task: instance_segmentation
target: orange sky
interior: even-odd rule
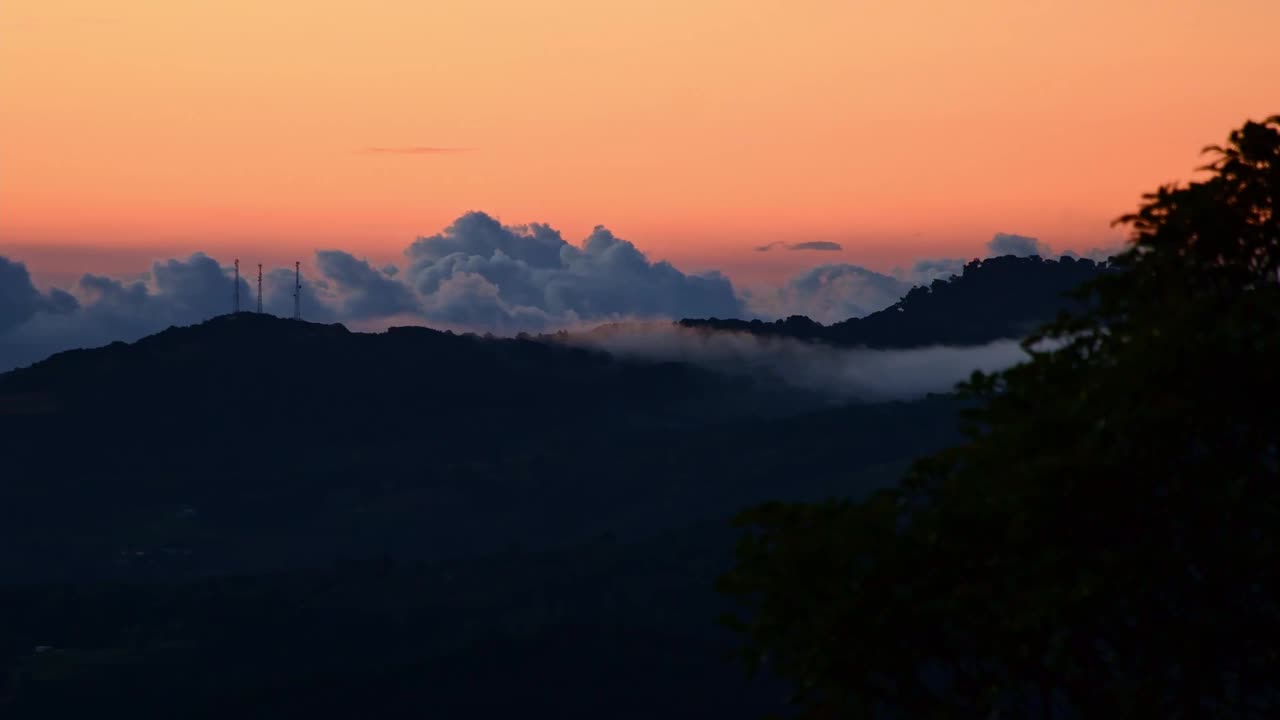
[[[335,247],[389,261],[416,235],[434,233],[466,209],[485,210],[507,222],[548,221],[576,243],[597,223],[686,269],[724,268],[737,278],[778,274],[832,259],[885,268],[928,254],[973,257],[996,230],[1038,236],[1056,249],[1088,249],[1118,237],[1106,224],[1160,182],[1187,177],[1199,150],[1245,120],[1280,112],[1280,3],[1275,0],[166,0],[5,0],[0,5],[0,251],[46,272],[66,270],[88,250],[128,257],[193,251],[283,261],[318,247]],[[750,247],[772,241],[840,241],[843,253],[754,253]],[[370,148],[444,148],[451,152],[379,153]]]

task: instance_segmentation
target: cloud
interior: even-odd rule
[[[442,280],[433,292],[426,296],[422,313],[431,320],[452,327],[489,330],[504,334],[548,329],[554,326],[579,324],[580,318],[571,311],[554,317],[538,307],[515,303],[503,298],[500,288],[481,274],[462,271],[450,275]]]
[[[835,322],[853,317],[860,317],[892,305],[911,289],[913,283],[859,266],[850,264],[825,264],[801,273],[780,288],[746,292],[747,307],[754,315],[765,318],[778,318],[793,315],[804,315],[823,323]]]
[[[839,251],[843,249],[839,243],[827,241],[809,241],[807,242],[795,243],[787,246],[787,249],[794,251],[812,250],[815,251]]]
[[[1043,243],[1038,238],[1006,233],[996,233],[987,245],[987,249],[991,256],[998,256],[1013,255],[1021,257],[1036,255],[1043,257],[1050,257],[1050,250],[1047,244]]]
[[[796,389],[819,392],[834,399],[872,401],[915,398],[931,393],[948,392],[977,369],[989,372],[1006,368],[1026,359],[1026,354],[1017,340],[999,341],[981,346],[959,347],[931,347],[906,350],[845,349],[784,338],[770,338],[741,333],[688,328],[668,323],[606,327],[562,338],[564,342],[591,347],[619,355],[654,361],[686,362],[722,372],[775,381]]]
[[[420,238],[405,251],[410,265],[398,276],[422,297],[424,317],[452,322],[475,311],[459,307],[461,298],[469,298],[480,304],[497,329],[536,329],[541,326],[628,317],[672,318],[686,315],[735,317],[744,310],[729,280],[718,272],[687,275],[665,261],[651,261],[631,243],[598,225],[580,246],[567,243],[555,229],[543,224],[505,226],[483,212],[466,213],[438,235]]]
[[[399,147],[369,147],[362,150],[363,154],[382,155],[438,155],[470,152],[474,148],[456,147],[424,146],[403,146]]]
[[[917,261],[909,271],[898,268],[893,271],[893,276],[899,279],[914,285],[929,285],[935,280],[945,280],[961,274],[966,263],[964,260],[951,258],[937,258]]]
[[[567,242],[558,231],[546,224],[505,225],[483,212],[465,213],[437,234],[419,238],[406,248],[401,265],[376,266],[340,249],[317,251],[313,270],[303,277],[300,300],[302,318],[318,322],[342,322],[359,329],[376,330],[392,324],[415,324],[501,334],[537,332],[624,320],[662,320],[717,317],[775,319],[801,314],[827,324],[869,314],[894,304],[913,287],[961,273],[965,262],[954,258],[927,259],[887,274],[849,263],[824,263],[796,275],[781,286],[740,289],[719,272],[687,273],[664,261],[650,259],[630,242],[599,225],[579,244]],[[0,371],[38,360],[57,350],[134,340],[172,325],[193,324],[230,311],[233,289],[230,268],[199,252],[186,259],[156,261],[147,272],[128,280],[88,273],[70,290],[37,290],[24,264],[0,257]],[[263,274],[264,311],[283,317],[293,316],[294,268],[271,268]],[[1046,250],[1036,238],[998,233],[988,246],[993,255]],[[241,308],[255,307],[248,281],[240,280]],[[826,242],[774,243],[767,247],[805,248],[826,247]]]
[[[730,281],[720,273],[686,274],[665,261],[651,261],[631,243],[598,226],[580,245],[568,244],[555,229],[543,224],[505,226],[484,213],[467,213],[436,235],[419,238],[406,251],[407,265],[378,267],[339,249],[316,252],[314,272],[303,278],[300,302],[304,319],[321,322],[342,322],[369,329],[410,322],[497,333],[536,332],[592,322],[696,316],[739,317],[746,312]],[[158,261],[140,279],[127,281],[90,273],[83,276],[73,292],[36,290],[24,265],[0,257],[0,371],[32,362],[60,350],[106,344],[116,340],[131,341],[173,325],[192,324],[231,311],[234,285],[229,268],[199,252],[187,259]],[[285,317],[293,316],[294,268],[274,268],[263,273],[263,303],[265,312]],[[255,307],[249,283],[240,280],[241,308]]]
[[[781,248],[792,251],[841,251],[843,248],[841,244],[829,241],[811,241],[796,243],[789,243],[778,241],[753,248],[758,252],[767,252],[777,248]]]
[[[0,257],[0,334],[25,323],[38,313],[45,312],[59,314],[74,311],[78,306],[78,301],[72,296],[64,291],[54,290],[47,294],[41,293],[33,284],[25,264]]]
[[[84,274],[72,293],[56,289],[44,294],[35,291],[23,265],[0,257],[0,298],[4,298],[0,312],[0,371],[27,364],[61,350],[102,345],[118,340],[132,341],[170,326],[195,323],[231,310],[234,285],[229,268],[199,252],[184,260],[172,259],[155,263],[143,279],[128,282],[95,274]],[[240,279],[241,306],[249,307],[250,289],[247,281]]]
[[[395,280],[383,271],[374,268],[366,261],[360,260],[345,252],[336,249],[316,252],[317,266],[323,277],[333,282],[341,298],[341,312],[343,316],[356,318],[389,316],[416,312],[419,307],[418,301],[409,287]]]
[[[300,299],[300,308],[303,318],[311,322],[330,323],[339,321],[341,300],[326,280],[315,277],[304,277],[301,284]],[[264,312],[281,317],[292,317],[294,304],[295,273],[293,268],[275,268],[264,274]]]

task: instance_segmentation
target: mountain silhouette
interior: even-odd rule
[[[1065,256],[1057,260],[1011,255],[970,261],[958,276],[914,288],[894,305],[866,316],[825,325],[799,315],[772,322],[729,319],[685,319],[680,322],[686,327],[745,332],[756,335],[822,342],[839,346],[861,346],[877,348],[908,348],[935,345],[977,345],[1001,339],[1023,337],[1064,310],[1072,309],[1077,303],[1066,294],[1105,270],[1107,264]]]
[[[141,560],[162,562],[179,574],[298,566],[319,558],[403,550],[414,557],[449,558],[520,542],[544,546],[621,528],[638,532],[698,519],[754,492],[784,465],[811,451],[806,444],[833,421],[878,425],[876,432],[843,448],[813,455],[819,478],[901,456],[948,434],[946,402],[835,408],[814,394],[680,364],[625,360],[597,351],[528,339],[485,338],[413,327],[372,333],[242,312],[159,333],[134,343],[60,353],[41,363],[0,376],[0,445],[8,479],[0,487],[0,568],[13,578],[132,574]],[[766,451],[771,460],[725,474]],[[683,494],[685,503],[663,514],[661,508]]]
[[[342,327],[240,313],[101,348],[65,352],[0,376],[0,606],[11,632],[0,634],[0,710],[13,717],[419,717],[432,708],[442,717],[702,717],[782,709],[786,691],[767,679],[750,686],[722,657],[730,642],[713,618],[727,609],[711,590],[712,579],[732,561],[731,513],[757,501],[858,497],[895,480],[912,459],[957,441],[958,399],[944,394],[908,402],[846,403],[758,378],[676,363],[643,361],[537,338],[500,339],[410,327],[363,334]],[[826,342],[904,347],[1013,337],[1062,306],[1059,291],[1099,270],[1094,263],[1000,258],[970,265],[959,279],[915,290],[887,312],[827,327],[799,322],[685,321],[708,330],[722,328]]]
[[[64,412],[110,412],[123,424],[142,422],[158,411],[219,431],[269,434],[283,440],[294,434],[340,425],[345,437],[390,431],[432,419],[428,409],[450,411],[450,428],[476,421],[491,423],[516,410],[559,422],[580,423],[605,414],[623,423],[659,409],[670,419],[702,413],[704,395],[722,392],[734,382],[688,366],[628,362],[602,353],[522,339],[483,338],[417,327],[393,327],[383,333],[354,333],[339,325],[324,325],[243,312],[214,318],[198,325],[171,328],[131,344],[119,342],[101,348],[61,352],[38,364],[0,375],[0,413]]]

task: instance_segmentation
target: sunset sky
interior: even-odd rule
[[[547,222],[577,244],[598,224],[687,270],[722,269],[737,281],[778,277],[832,259],[884,269],[925,256],[975,256],[996,231],[1036,236],[1056,249],[1088,250],[1120,237],[1107,223],[1159,183],[1188,178],[1202,148],[1244,121],[1280,112],[1280,1],[1264,0],[130,0],[4,0],[0,10],[0,253],[27,262],[38,277],[77,270],[145,267],[146,259],[195,251],[281,262],[332,246],[388,263],[418,235],[435,233],[465,211],[482,209],[507,223]],[[840,242],[840,253],[757,253],[752,247],[772,242]]]

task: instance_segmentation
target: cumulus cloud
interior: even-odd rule
[[[78,306],[76,299],[65,291],[55,290],[47,294],[40,292],[34,285],[25,264],[0,257],[0,334],[25,323],[39,312],[62,313],[74,311]]]
[[[328,282],[322,278],[304,277],[301,284],[300,297],[300,306],[304,319],[314,322],[329,323],[340,321],[339,308],[342,302]],[[264,312],[281,317],[292,317],[294,303],[295,281],[295,272],[293,268],[276,268],[264,273]]]
[[[892,305],[913,287],[959,274],[965,263],[957,259],[930,259],[886,274],[853,264],[827,263],[801,273],[779,287],[736,289],[722,273],[685,273],[665,261],[650,259],[631,243],[599,225],[579,244],[567,242],[558,231],[546,224],[505,225],[485,213],[471,211],[435,235],[418,238],[405,251],[404,264],[377,266],[339,249],[316,252],[313,272],[303,278],[300,300],[302,317],[315,322],[344,322],[357,329],[378,330],[393,324],[416,324],[502,334],[545,331],[622,320],[698,318],[759,318],[769,320],[802,314],[825,324],[863,316]],[[197,323],[230,310],[233,284],[230,268],[199,252],[184,260],[170,259],[154,263],[148,272],[129,280],[87,273],[71,290],[37,290],[24,264],[0,257],[0,371],[35,361],[59,350],[133,340],[173,325]],[[290,318],[294,304],[294,268],[273,268],[264,273],[264,311]],[[1000,233],[988,245],[992,255],[1047,250],[1037,239]],[[831,250],[835,243],[772,243],[790,250]],[[250,286],[241,279],[241,308],[254,307]]]
[[[1043,257],[1050,257],[1050,251],[1048,245],[1033,237],[1007,233],[996,233],[986,246],[990,256],[1000,256],[1013,255],[1021,257],[1036,255]]]
[[[829,241],[811,241],[796,243],[789,243],[780,241],[777,241],[753,248],[758,252],[767,252],[779,248],[794,251],[839,251],[843,249],[842,245],[838,243]]]
[[[1026,354],[1017,340],[998,341],[987,345],[966,347],[934,347],[899,350],[848,349],[781,338],[758,337],[750,334],[689,328],[667,323],[602,327],[587,333],[569,335],[564,341],[644,360],[686,362],[722,372],[773,380],[794,388],[818,392],[834,399],[870,401],[917,398],[930,393],[949,392],[976,369],[990,372],[1011,366],[1026,359]]]
[[[131,341],[173,325],[191,324],[230,310],[235,285],[229,270],[200,252],[185,260],[172,259],[155,263],[141,280],[126,281],[94,274],[83,275],[73,293],[57,290],[42,294],[34,288],[24,266],[0,257],[0,297],[15,300],[0,304],[0,318],[0,371],[27,364],[64,349],[102,345],[118,340]],[[240,282],[241,301],[247,308],[251,290],[243,278]]]
[[[450,322],[473,317],[477,311],[463,300],[482,306],[482,313],[497,329],[536,329],[553,324],[627,317],[674,317],[686,315],[732,317],[742,314],[742,305],[729,280],[720,273],[686,274],[664,261],[651,261],[631,243],[618,237],[602,226],[597,226],[580,247],[566,242],[555,229],[543,224],[505,226],[484,213],[474,212],[464,215],[439,234],[418,239],[405,251],[410,265],[399,275],[421,298],[424,317]]]
[[[825,264],[803,272],[779,288],[753,291],[746,293],[748,308],[752,314],[766,318],[785,317],[791,315],[805,315],[820,322],[828,323],[865,315],[893,304],[912,288],[911,282],[852,264]]]
[[[395,280],[383,271],[375,269],[366,261],[360,260],[345,252],[336,250],[325,250],[316,252],[317,266],[323,277],[333,282],[341,297],[341,315],[349,317],[382,317],[416,312],[419,306],[418,301],[409,287]]]
[[[631,243],[598,226],[579,246],[567,242],[549,225],[505,226],[484,213],[467,213],[439,234],[418,239],[406,251],[407,265],[377,267],[342,250],[322,250],[315,254],[315,272],[303,280],[300,301],[304,319],[321,322],[343,322],[371,330],[390,322],[417,323],[510,334],[620,319],[698,316],[740,317],[745,310],[729,279],[718,273],[686,274],[665,261],[651,261]],[[105,344],[117,340],[131,341],[173,325],[193,324],[231,310],[234,284],[229,269],[200,252],[187,259],[158,261],[140,279],[127,281],[94,274],[83,275],[74,293],[36,290],[24,265],[0,257],[0,371],[32,362],[59,350]],[[263,311],[286,317],[293,315],[294,268],[275,268],[263,274]],[[240,280],[241,308],[253,307],[248,283]]]
[[[966,260],[951,258],[937,258],[917,261],[908,271],[897,267],[892,273],[895,278],[913,285],[929,285],[935,280],[947,280],[962,273]]]

